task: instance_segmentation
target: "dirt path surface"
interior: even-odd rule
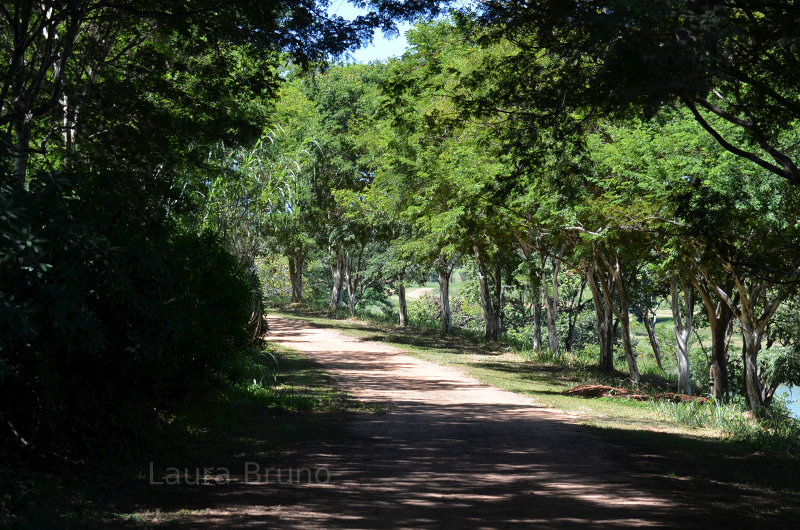
[[[673,464],[661,456],[646,454],[606,439],[571,421],[566,414],[540,407],[526,397],[483,385],[455,370],[411,358],[384,344],[362,341],[297,320],[269,317],[270,341],[304,352],[324,366],[347,391],[362,401],[391,403],[391,412],[358,414],[341,436],[308,446],[298,458],[297,465],[330,473],[327,483],[303,482],[287,486],[248,486],[218,491],[213,508],[177,527],[252,528],[602,528],[629,527],[736,528],[763,526],[765,522],[727,509],[728,502],[747,502],[748,489],[694,482],[669,473]]]

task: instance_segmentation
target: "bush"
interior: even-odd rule
[[[693,427],[717,429],[732,438],[748,444],[759,450],[781,451],[796,454],[800,448],[800,422],[790,417],[785,404],[781,399],[777,399],[769,408],[764,408],[757,417],[749,417],[743,398],[741,396],[728,405],[716,402],[706,403],[693,402],[679,403],[656,401],[651,403],[651,407],[665,417]]]
[[[224,378],[235,357],[245,351],[250,343],[247,326],[255,295],[250,280],[213,234],[191,234],[163,220],[163,214],[149,210],[135,197],[123,197],[113,191],[113,179],[94,179],[90,191],[44,174],[27,190],[0,189],[0,332],[0,412],[5,421],[5,444],[32,444],[42,449],[67,447],[83,452],[113,432],[126,437],[136,430],[131,421],[143,411],[167,404],[193,386]]]
[[[410,302],[408,306],[409,320],[412,325],[431,330],[437,329],[441,329],[441,317],[442,311],[438,298],[426,293],[419,298]]]

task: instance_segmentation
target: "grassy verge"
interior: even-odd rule
[[[62,462],[52,457],[40,458],[0,455],[4,463],[0,476],[0,527],[21,528],[65,528],[150,527],[155,523],[187,521],[201,512],[194,497],[205,490],[196,486],[168,488],[168,499],[149,483],[152,479],[163,480],[171,467],[183,470],[228,469],[232,474],[242,470],[245,462],[258,461],[264,466],[288,467],[294,465],[304,445],[341,435],[345,420],[354,412],[382,411],[374,406],[353,400],[333,383],[332,379],[314,362],[291,350],[269,344],[265,355],[250,373],[255,377],[237,384],[199,391],[169,410],[157,410],[138,427],[143,431],[140,439],[151,442],[116,446],[93,458],[78,462]]]

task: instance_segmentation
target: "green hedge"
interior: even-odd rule
[[[74,180],[40,174],[26,190],[0,187],[0,405],[2,441],[7,445],[25,445],[22,440],[42,450],[56,447],[82,451],[113,433],[136,431],[129,419],[139,412],[169,403],[193,386],[224,378],[251,342],[246,328],[256,292],[251,281],[213,234],[194,234],[181,229],[141,197],[116,193],[113,178],[91,179],[91,185],[76,186]]]

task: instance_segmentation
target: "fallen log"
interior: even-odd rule
[[[611,397],[617,397],[631,399],[638,401],[656,400],[657,401],[670,401],[675,403],[684,402],[697,402],[702,403],[711,402],[708,398],[683,394],[671,393],[648,394],[634,393],[624,388],[613,387],[604,385],[590,385],[578,385],[563,392],[566,395],[588,398]]]

